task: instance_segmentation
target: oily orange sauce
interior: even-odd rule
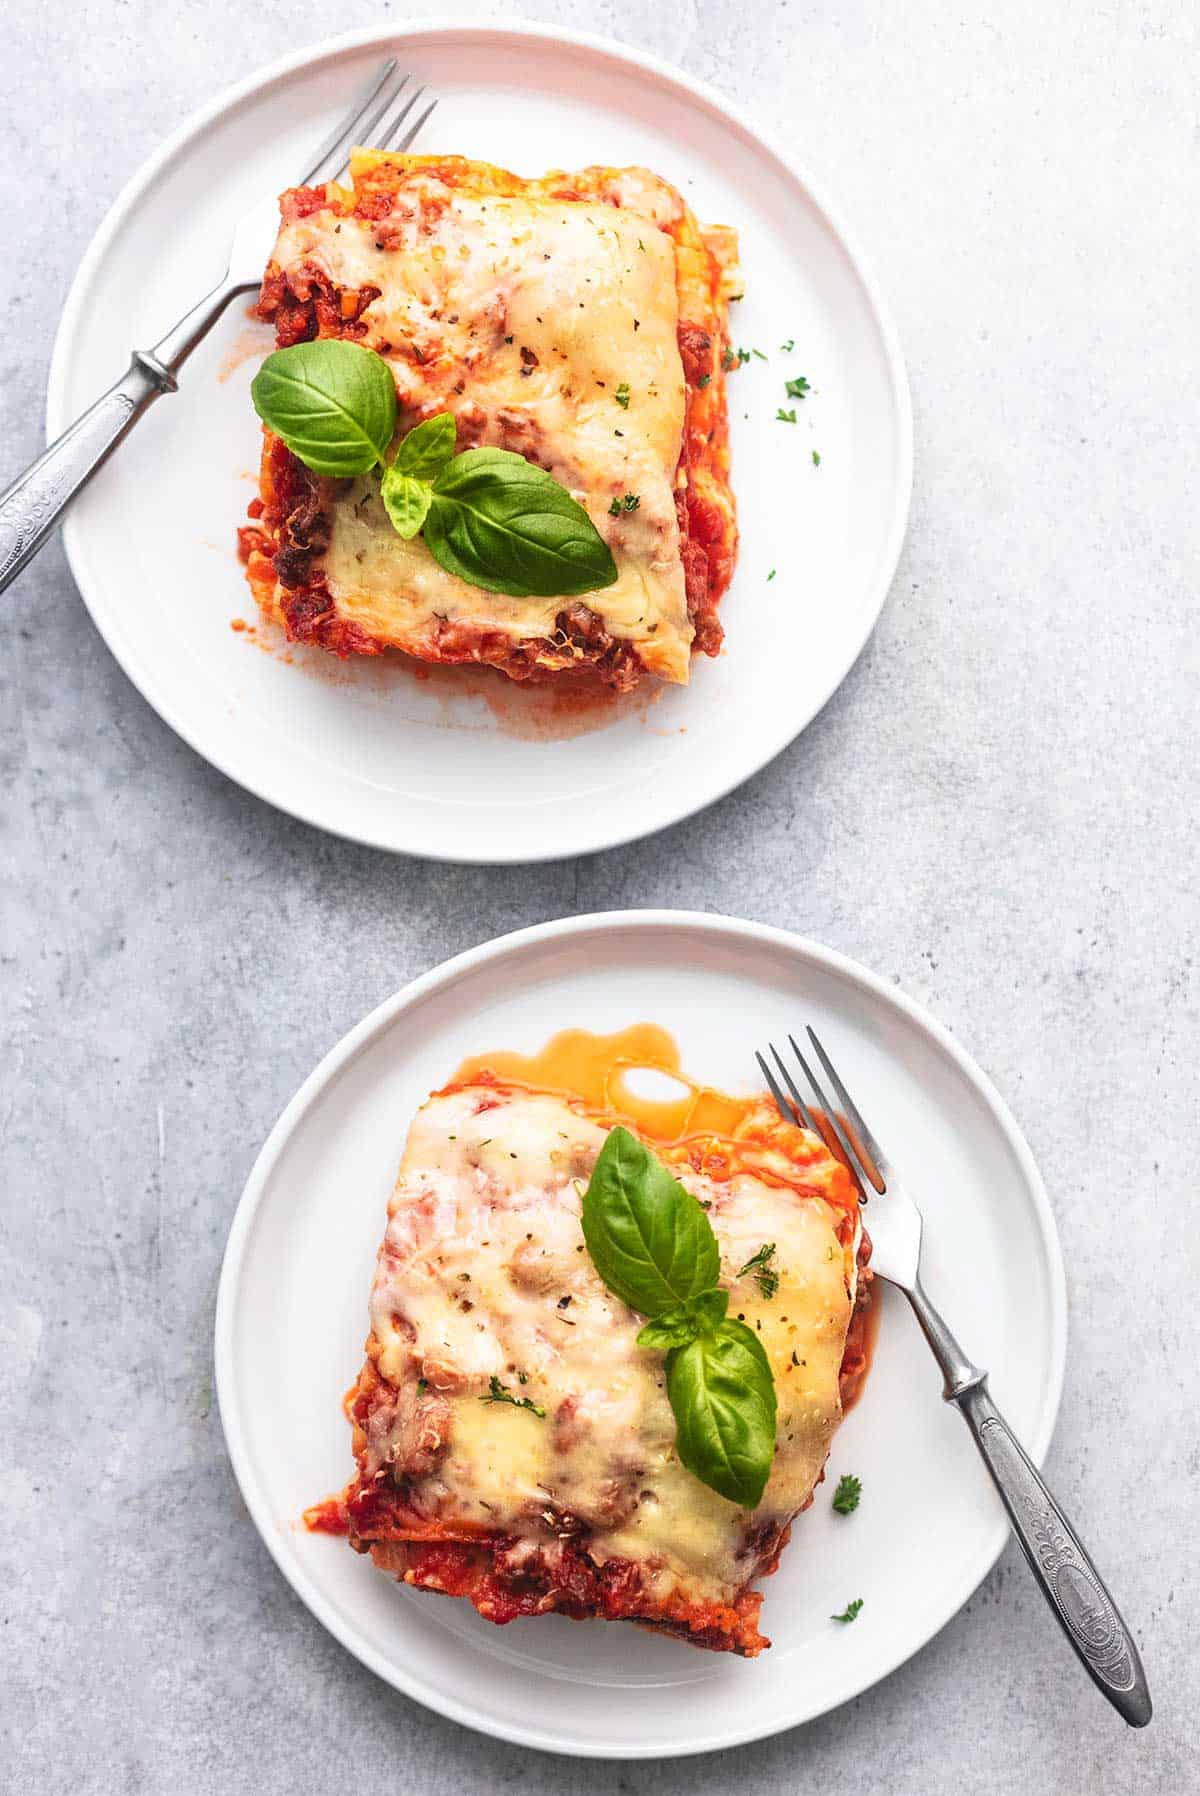
[[[537,1052],[528,1056],[508,1049],[470,1057],[460,1065],[452,1084],[468,1083],[488,1071],[506,1083],[576,1099],[590,1112],[624,1122],[653,1140],[672,1145],[700,1136],[730,1137],[749,1115],[761,1106],[762,1095],[738,1098],[691,1080],[682,1070],[678,1044],[664,1028],[642,1021],[607,1036],[580,1029],[567,1029],[555,1035]],[[652,1098],[632,1089],[628,1076],[639,1069],[667,1076],[680,1089],[677,1097]]]

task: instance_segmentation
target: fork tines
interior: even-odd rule
[[[850,1170],[857,1176],[865,1203],[867,1186],[880,1193],[886,1190],[886,1163],[880,1148],[812,1027],[806,1032],[842,1107],[842,1116],[831,1102],[795,1038],[789,1034],[787,1042],[813,1094],[818,1112],[832,1133]],[[755,1057],[779,1112],[783,1119],[824,1135],[805,1102],[786,1061],[772,1042],[767,1044],[786,1089],[786,1095],[764,1056],[757,1052]]]
[[[393,151],[408,150],[438,104],[434,97],[409,124],[412,113],[429,92],[423,84],[406,93],[410,77],[399,69],[394,57],[376,68],[355,96],[346,114],[322,145],[309,172],[303,177],[302,185],[313,186],[338,177],[346,167],[351,149],[357,144]]]

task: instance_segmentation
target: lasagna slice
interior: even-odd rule
[[[726,228],[703,231],[675,188],[646,170],[596,167],[527,181],[480,161],[357,150],[351,160],[351,185],[289,190],[256,311],[275,325],[279,348],[317,337],[348,338],[386,358],[396,379],[400,434],[440,411],[455,414],[457,450],[488,446],[515,452],[548,472],[582,504],[615,557],[617,583],[581,598],[511,598],[468,584],[439,566],[421,539],[402,540],[387,521],[375,476],[336,481],[314,475],[266,430],[258,495],[240,539],[250,584],[261,609],[296,638],[348,656],[397,648],[428,662],[485,662],[522,681],[589,667],[614,688],[629,689],[646,673],[686,683],[692,650],[716,654],[723,636],[716,609],[732,575],[737,540],[726,417],[727,299],[738,290],[735,238]]]
[[[365,1365],[347,1400],[358,1473],[341,1498],[308,1513],[311,1527],[348,1533],[351,1545],[407,1585],[465,1598],[492,1623],[544,1614],[637,1621],[706,1648],[753,1656],[770,1643],[758,1632],[757,1576],[774,1570],[794,1516],[811,1502],[847,1392],[861,1373],[865,1243],[851,1177],[818,1136],[781,1122],[770,1105],[752,1106],[730,1140],[706,1136],[654,1151],[705,1205],[719,1245],[731,1312],[757,1331],[770,1361],[778,1402],[776,1458],[761,1505],[749,1513],[697,1480],[677,1459],[662,1354],[637,1347],[641,1318],[608,1291],[593,1267],[581,1234],[580,1201],[609,1125],[562,1096],[506,1084],[484,1075],[432,1095],[411,1126],[373,1284]],[[764,1245],[776,1278],[761,1276]]]

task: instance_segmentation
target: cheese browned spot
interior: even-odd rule
[[[438,566],[421,539],[404,542],[389,525],[374,476],[318,484],[319,530],[306,519],[298,573],[295,530],[281,516],[269,541],[272,477],[264,473],[264,546],[273,550],[273,571],[252,558],[249,577],[263,606],[291,625],[298,621],[293,593],[303,575],[300,633],[317,613],[333,647],[370,651],[391,645],[427,659],[485,658],[523,677],[531,668],[559,669],[600,643],[605,656],[671,681],[687,681],[697,614],[706,613],[702,645],[711,653],[721,638],[710,613],[729,577],[736,534],[728,489],[723,374],[724,302],[733,251],[711,249],[674,189],[644,171],[589,171],[524,182],[484,164],[354,152],[354,192],[331,185],[301,205],[284,198],[284,220],[264,283],[263,311],[281,330],[348,336],[388,359],[397,384],[402,430],[441,410],[456,415],[459,448],[491,445],[521,454],[551,473],[585,508],[614,555],[617,582],[574,602],[561,598],[511,598],[470,585]],[[679,343],[701,340],[705,373],[688,380]],[[681,538],[694,505],[712,558],[699,537]]]
[[[349,1500],[350,1514],[386,1515],[389,1491],[406,1519],[374,1531],[378,1538],[503,1539],[508,1567],[527,1562],[554,1588],[555,1543],[568,1538],[591,1566],[636,1584],[635,1619],[673,1616],[681,1606],[733,1605],[761,1564],[771,1562],[787,1523],[809,1500],[840,1416],[839,1374],[854,1298],[856,1233],[847,1223],[847,1174],[813,1137],[785,1130],[806,1157],[800,1179],[776,1144],[756,1150],[728,1143],[733,1176],[716,1179],[677,1158],[671,1169],[705,1205],[721,1250],[721,1281],[732,1287],[731,1310],[760,1335],[779,1395],[776,1460],[761,1507],[750,1515],[697,1481],[673,1454],[674,1422],[664,1391],[662,1355],[636,1346],[640,1319],[604,1287],[582,1243],[580,1197],[608,1128],[557,1096],[476,1083],[431,1097],[411,1126],[371,1295],[367,1402],[353,1408],[359,1426],[360,1474]],[[741,1269],[770,1240],[780,1285],[769,1299]],[[413,1419],[426,1407],[439,1443],[431,1458]],[[545,1412],[487,1401],[492,1382]]]

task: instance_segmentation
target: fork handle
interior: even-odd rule
[[[1035,1578],[1072,1647],[1096,1685],[1131,1727],[1144,1727],[1152,1717],[1152,1701],[1136,1644],[1094,1565],[1062,1511],[991,1398],[985,1373],[971,1363],[919,1283],[906,1293],[944,1375],[944,1400],[954,1403],[965,1420],[1006,1509],[1011,1524]]]
[[[953,1399],[963,1415],[1004,1504],[1015,1533],[1035,1577],[1076,1654],[1098,1688],[1131,1727],[1144,1727],[1152,1717],[1152,1704],[1144,1670],[1134,1640],[1093,1563],[1058,1504],[992,1400],[985,1381]]]
[[[0,497],[0,592],[6,588],[41,547],[73,497],[157,395],[174,388],[174,378],[154,360],[135,354],[126,373],[67,429]]]
[[[41,547],[76,494],[157,396],[177,389],[175,376],[183,362],[236,295],[249,290],[246,283],[235,283],[227,277],[180,320],[151,351],[135,351],[125,374],[84,412],[54,443],[0,494],[0,592],[4,591]]]

